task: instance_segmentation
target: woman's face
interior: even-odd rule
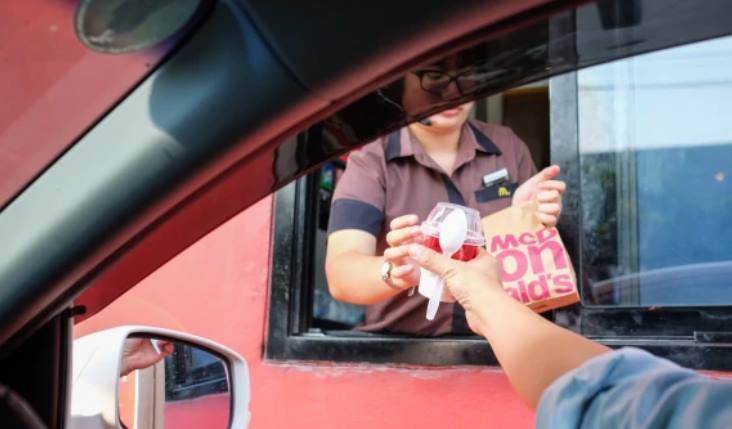
[[[408,115],[415,115],[434,105],[441,103],[447,100],[458,98],[460,94],[455,82],[452,82],[439,93],[425,91],[420,84],[420,77],[414,73],[409,73],[405,76],[404,83],[404,91],[402,102],[404,109]],[[429,129],[441,132],[452,131],[461,127],[468,118],[474,102],[468,102],[433,115],[429,117],[430,124]]]
[[[462,127],[468,118],[471,110],[475,102],[468,102],[444,111],[440,112],[429,117],[431,123],[429,127],[437,131],[451,131],[456,129]]]

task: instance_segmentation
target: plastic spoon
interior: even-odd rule
[[[443,254],[448,257],[452,257],[463,245],[467,235],[467,219],[463,210],[452,210],[439,225],[439,242]],[[441,298],[444,286],[444,281],[440,279],[431,296],[428,303],[426,317],[429,320],[433,320],[436,314]]]

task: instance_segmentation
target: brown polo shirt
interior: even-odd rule
[[[509,206],[513,190],[537,172],[527,147],[510,128],[471,120],[463,126],[459,143],[455,170],[450,177],[428,156],[417,139],[407,127],[379,139],[350,154],[346,169],[337,185],[332,204],[329,233],[346,229],[362,230],[377,237],[377,254],[381,255],[386,247],[385,237],[392,219],[407,214],[417,214],[422,221],[438,202],[450,202],[475,208],[484,216]],[[365,323],[359,330],[430,335],[469,332],[463,310],[459,304],[441,303],[435,321],[425,320],[427,299],[416,293],[411,296],[405,291],[383,302],[368,306],[366,310]],[[508,170],[510,178],[499,193],[500,184],[484,187],[482,177],[503,168]]]

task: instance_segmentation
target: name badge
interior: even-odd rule
[[[506,182],[510,180],[510,176],[508,170],[505,168],[498,170],[483,176],[482,180],[485,187],[489,187],[497,184]]]

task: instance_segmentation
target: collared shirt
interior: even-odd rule
[[[625,348],[598,356],[554,381],[541,396],[536,416],[536,427],[540,429],[620,428],[635,429],[676,429],[698,428],[711,429],[732,427],[732,380],[719,380],[704,376],[638,349]]]
[[[346,229],[359,229],[377,237],[377,254],[381,255],[387,246],[385,239],[390,223],[394,218],[408,214],[417,214],[421,220],[426,219],[433,207],[440,202],[450,202],[475,208],[484,216],[510,206],[512,193],[519,185],[537,172],[527,147],[510,128],[471,120],[464,125],[461,131],[454,173],[449,177],[426,152],[408,127],[377,140],[350,154],[346,169],[336,187],[331,210],[329,233]],[[416,293],[410,297],[405,291],[390,299],[367,307],[364,326],[359,328],[368,331],[384,331],[425,335],[439,335],[452,332],[469,333],[462,308],[457,304],[441,303],[435,321],[425,320],[427,299]],[[483,176],[506,167],[510,178],[508,182],[485,187],[482,181]]]

